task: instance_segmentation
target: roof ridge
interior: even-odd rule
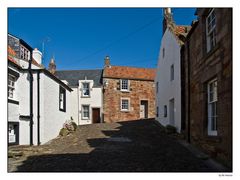
[[[157,69],[155,68],[150,68],[142,67],[128,66],[122,66],[110,65],[113,67],[126,67],[140,69]]]

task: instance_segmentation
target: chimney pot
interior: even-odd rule
[[[104,65],[105,63],[105,67],[110,67],[110,58],[111,57],[107,56],[105,58]]]

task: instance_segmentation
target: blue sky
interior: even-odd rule
[[[54,55],[58,70],[71,69],[90,69],[103,68],[104,60],[105,55],[109,55],[111,60],[112,65],[134,66],[139,67],[156,68],[162,34],[162,8],[8,8],[8,32],[22,39],[34,48],[36,47],[42,51],[42,42],[45,42],[44,51],[44,60],[43,64],[47,67],[51,57]],[[197,18],[194,16],[195,8],[172,8],[175,22],[180,25],[190,25],[193,19]]]

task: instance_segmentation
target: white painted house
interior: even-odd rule
[[[70,92],[73,90],[41,65],[42,58],[41,52],[36,49],[33,50],[27,43],[20,39],[9,34],[8,37],[8,133],[8,141],[9,145],[27,145],[31,144],[35,145],[44,143],[56,137],[57,136],[65,121],[70,119],[71,116],[70,111]],[[31,59],[31,73],[27,68]],[[32,81],[30,80],[32,75]]]
[[[180,54],[181,46],[186,35],[189,30],[189,26],[177,26],[174,22],[172,17],[171,8],[164,8],[163,32],[163,36],[161,42],[160,50],[157,68],[157,72],[155,80],[156,86],[156,105],[157,115],[156,119],[164,126],[169,125],[175,126],[178,132],[182,131],[181,130],[181,58]]]
[[[100,70],[70,70],[56,71],[56,76],[60,79],[67,82],[69,86],[74,90],[71,94],[71,113],[73,116],[73,120],[79,125],[98,123],[102,122],[103,103],[102,80],[102,74],[103,70],[99,69]]]

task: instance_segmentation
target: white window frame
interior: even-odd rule
[[[82,97],[90,97],[90,82],[82,82]],[[88,95],[84,95],[84,89],[85,91],[84,84],[88,84],[88,88],[89,94]]]
[[[130,89],[130,80],[128,79],[121,79],[120,82],[120,90],[122,91],[126,91],[127,93]],[[126,85],[125,82],[123,85],[123,81],[127,81],[127,87],[128,88],[124,88],[122,87]]]
[[[130,111],[130,98],[121,98],[120,107],[121,111],[126,111],[126,112]],[[123,101],[128,101],[128,108],[123,108]]]
[[[218,118],[217,111],[217,103],[218,99],[217,95],[217,79],[214,79],[210,81],[207,86],[208,86],[208,118],[208,135],[213,136],[217,136],[217,122]],[[213,85],[213,89],[211,92],[211,85]],[[214,108],[214,114],[211,113],[213,113],[212,108]],[[214,119],[214,123],[213,125],[213,121]],[[212,127],[213,126],[215,127]]]
[[[10,99],[14,99],[15,97],[15,91],[14,93],[15,89],[16,77],[14,75],[8,74],[8,98]],[[12,95],[13,96],[10,96],[10,92]],[[12,78],[14,79],[11,79]]]
[[[82,112],[81,110],[82,114],[82,119],[85,120],[89,120],[90,118],[90,105],[86,104],[83,104],[81,108],[82,108]],[[85,110],[84,112],[84,106],[87,107],[88,107],[88,116],[87,118],[84,114]]]
[[[206,29],[207,45],[207,52],[208,52],[213,49],[216,45],[216,17],[214,9],[212,9],[206,19]]]
[[[65,112],[66,112],[66,91],[61,85],[59,88],[59,110]]]

